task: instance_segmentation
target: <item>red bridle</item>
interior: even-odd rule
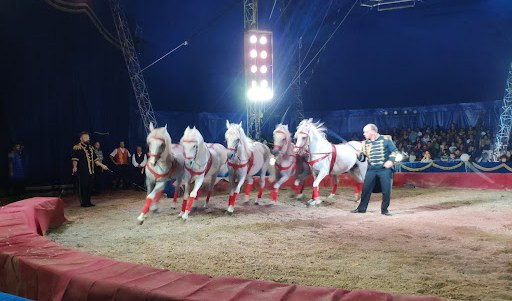
[[[284,133],[286,132],[280,130],[276,130],[275,133],[282,133],[285,137],[285,144],[281,145],[274,144],[274,149],[280,149],[284,148],[284,147],[287,143],[288,142],[287,133]]]
[[[163,144],[162,144],[165,148],[165,139],[160,137],[149,137],[149,139],[159,140],[162,141]],[[160,157],[161,154],[154,154],[149,152],[148,155],[150,157],[156,157],[156,158]]]

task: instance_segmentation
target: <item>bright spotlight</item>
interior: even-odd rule
[[[256,43],[258,39],[257,39],[256,35],[251,35],[249,40],[251,44],[255,44]]]
[[[263,102],[270,101],[274,97],[273,74],[273,67],[274,63],[273,58],[273,43],[272,32],[268,31],[254,30],[249,30],[245,32],[244,39],[244,58],[245,82],[246,100],[252,102]]]
[[[272,99],[273,97],[273,92],[270,88],[256,87],[252,87],[248,89],[247,96],[249,100],[254,101],[268,101]]]

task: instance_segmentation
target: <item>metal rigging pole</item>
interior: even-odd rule
[[[145,129],[147,134],[149,131],[149,124],[152,123],[157,128],[157,123],[145,82],[140,66],[139,62],[125,14],[120,4],[120,0],[109,0],[109,2],[122,50],[138,106]]]
[[[257,140],[261,138],[261,128],[262,120],[264,112],[264,103],[255,101],[249,101],[246,97],[246,112],[247,116],[246,125],[247,134],[252,138]],[[253,29],[258,29],[258,0],[243,0],[244,8],[244,30],[247,31]]]
[[[302,37],[300,37],[298,44],[298,60],[297,69],[298,77],[294,85],[295,85],[295,115],[296,123],[298,124],[304,119],[303,104],[301,81],[302,61],[301,53],[302,45]]]
[[[494,160],[497,161],[502,154],[506,153],[511,133],[512,123],[512,63],[511,63],[508,75],[502,109],[498,125],[494,147]]]

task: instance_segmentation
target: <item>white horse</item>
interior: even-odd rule
[[[275,157],[276,181],[273,186],[271,197],[272,200],[277,200],[278,192],[281,185],[287,181],[291,176],[295,176],[294,189],[298,198],[301,198],[305,180],[311,173],[310,169],[305,159],[295,153],[293,144],[291,134],[288,128],[288,125],[278,124],[273,132],[273,148],[272,153]]]
[[[166,182],[171,179],[176,178],[175,185],[173,208],[177,200],[179,190],[184,174],[184,162],[183,151],[179,145],[172,144],[171,139],[167,131],[167,126],[155,129],[152,123],[150,125],[150,132],[147,138],[147,142],[149,149],[149,159],[147,163],[145,171],[146,177],[147,192],[146,203],[137,219],[139,224],[142,224],[147,216],[149,210],[154,211],[158,211],[158,204]]]
[[[183,220],[187,220],[194,201],[197,196],[198,191],[204,183],[208,184],[207,192],[207,196],[204,207],[208,209],[208,204],[217,176],[227,161],[227,150],[222,144],[207,144],[200,133],[195,127],[191,129],[187,127],[179,143],[183,148],[185,156],[185,192],[181,211],[179,215]],[[189,196],[190,186],[193,181],[194,186]]]
[[[313,123],[312,119],[304,119],[299,125],[295,134],[296,142],[295,148],[298,154],[308,154],[308,165],[311,167],[314,178],[312,199],[307,202],[311,205],[317,205],[321,203],[318,190],[320,182],[329,174],[334,178],[334,185],[330,197],[334,196],[336,192],[338,180],[338,175],[349,171],[359,184],[356,188],[356,193],[360,192],[367,168],[367,161],[361,162],[357,159],[356,149],[361,149],[361,143],[354,141],[344,144],[334,145],[327,141],[325,137],[325,129],[322,123]]]
[[[227,130],[225,136],[228,152],[228,165],[230,188],[230,193],[227,213],[232,216],[237,197],[243,184],[247,179],[247,184],[245,190],[245,202],[248,202],[254,179],[253,176],[259,172],[260,176],[260,186],[257,199],[254,204],[260,204],[263,191],[265,184],[266,171],[269,170],[273,179],[274,170],[270,164],[271,153],[269,148],[265,145],[261,143],[253,141],[246,136],[242,127],[242,123],[238,124],[230,124],[229,121],[226,121]],[[235,181],[238,182],[235,188]]]

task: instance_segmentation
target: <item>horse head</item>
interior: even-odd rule
[[[282,153],[286,153],[288,151],[288,147],[291,141],[291,133],[289,132],[288,125],[278,124],[273,132],[273,146],[272,153],[275,157],[276,156]]]
[[[180,145],[183,147],[186,165],[192,166],[196,158],[198,151],[199,147],[204,141],[202,136],[195,126],[193,128],[187,127],[184,132],[184,134],[180,141]]]
[[[165,160],[168,154],[166,150],[170,147],[171,143],[171,139],[167,131],[167,126],[158,128],[154,128],[153,124],[151,122],[150,127],[150,132],[147,137],[147,143],[149,151],[148,156],[149,157],[148,164],[152,166],[156,165],[159,160]]]

